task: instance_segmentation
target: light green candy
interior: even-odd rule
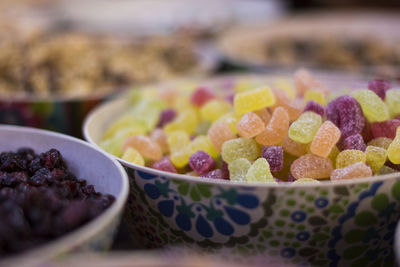
[[[136,121],[141,121],[139,122],[145,125],[146,132],[149,132],[153,130],[157,124],[158,123],[160,114],[162,110],[166,108],[166,104],[164,101],[156,99],[143,99],[133,107],[130,111],[130,113]]]
[[[258,182],[277,183],[274,179],[270,171],[270,167],[269,164],[265,158],[258,158],[252,165],[249,169],[246,176],[246,181],[251,182]]]
[[[380,97],[370,90],[365,89],[363,90],[357,90],[351,93],[351,94],[359,103],[365,116],[369,122],[379,122],[391,119],[390,118],[389,111],[386,105],[380,98]]]
[[[393,117],[400,114],[400,90],[398,89],[393,89],[386,91],[386,93],[385,102],[389,110],[391,117]]]
[[[225,162],[229,163],[237,159],[242,158],[248,159],[249,161],[253,161],[257,159],[260,155],[260,149],[258,145],[255,140],[248,138],[237,138],[224,142],[221,153],[222,157]]]
[[[320,115],[310,111],[303,113],[296,121],[292,123],[289,129],[289,137],[293,140],[300,143],[307,144],[311,142],[320,127],[322,123],[322,119]]]
[[[368,163],[374,173],[377,173],[381,167],[385,164],[387,157],[387,153],[385,149],[380,147],[372,146],[367,146],[366,151],[366,163]]]
[[[247,172],[251,166],[251,165],[250,161],[244,158],[240,158],[233,161],[228,164],[228,168],[231,182],[232,181],[239,181],[237,182],[245,181]]]
[[[119,138],[111,138],[103,141],[99,144],[101,148],[105,150],[107,152],[117,157],[121,157],[123,153],[122,148],[123,139]]]

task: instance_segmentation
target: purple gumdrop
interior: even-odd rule
[[[175,118],[177,114],[175,110],[171,109],[165,109],[165,110],[161,112],[159,120],[157,127],[162,127],[169,122],[170,122],[175,119]]]
[[[221,168],[222,176],[223,178],[229,180],[230,176],[229,169],[228,170],[228,165],[223,159],[221,163]]]
[[[159,170],[173,173],[177,173],[177,171],[176,169],[170,160],[168,156],[165,157],[160,160],[161,161],[156,162],[153,164],[153,168]]]
[[[368,89],[374,92],[383,100],[385,99],[386,91],[392,88],[392,86],[390,82],[383,80],[376,79],[378,80],[373,80],[368,82]]]
[[[361,107],[357,101],[357,100],[347,94],[336,99],[336,106],[339,117],[339,128],[341,131],[342,137],[345,138],[351,135],[361,133],[364,127],[365,123],[365,118],[362,111]]]
[[[283,166],[283,147],[281,146],[264,146],[262,149],[261,156],[266,159],[269,164],[271,173],[272,172],[277,172],[282,170]]]
[[[338,128],[340,125],[339,114],[337,109],[337,105],[338,99],[333,99],[335,100],[330,101],[327,106],[326,111],[327,119],[334,123]]]
[[[223,177],[222,172],[220,169],[215,169],[217,170],[213,170],[205,174],[201,175],[201,177],[207,178],[218,179],[222,179],[227,180]]]
[[[364,141],[362,136],[360,134],[357,134],[349,136],[348,137],[344,139],[344,149],[349,149],[360,150],[364,152],[365,152],[366,148],[366,145]]]
[[[323,106],[312,100],[309,100],[306,104],[304,108],[303,112],[310,111],[314,112],[314,113],[318,114],[322,117],[324,117],[325,112],[325,108]]]
[[[189,159],[189,164],[192,169],[196,172],[201,175],[211,171],[212,170],[216,168],[216,163],[212,157],[207,153],[203,151],[200,150],[191,155]]]

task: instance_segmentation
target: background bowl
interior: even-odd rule
[[[29,147],[35,150],[36,153],[41,153],[53,148],[58,149],[61,153],[72,173],[82,179],[86,179],[88,183],[95,186],[96,191],[106,194],[111,194],[117,199],[108,209],[98,217],[68,234],[37,248],[27,251],[5,260],[0,265],[6,265],[23,266],[27,265],[32,266],[46,260],[59,257],[63,257],[72,252],[93,251],[102,251],[108,249],[111,245],[114,235],[119,224],[121,215],[128,195],[128,187],[127,176],[120,164],[109,157],[104,153],[83,141],[67,136],[46,131],[22,127],[12,126],[0,126],[0,145],[1,151],[14,151],[21,147]]]
[[[127,223],[134,237],[145,247],[161,247],[169,245],[182,244],[186,247],[203,249],[208,252],[227,252],[230,257],[240,258],[244,255],[263,255],[278,256],[287,263],[339,266],[365,266],[371,264],[392,266],[394,264],[393,239],[396,224],[400,217],[400,174],[337,182],[322,182],[318,185],[312,184],[295,185],[285,184],[272,185],[249,183],[239,183],[173,174],[135,165],[119,159],[129,175],[130,191],[127,207]],[[89,143],[98,144],[107,128],[129,105],[127,98],[123,96],[97,108],[88,117],[84,126],[84,134]],[[236,77],[225,77],[214,80],[210,84],[223,84],[227,83]],[[265,75],[251,76],[269,82],[272,78]]]

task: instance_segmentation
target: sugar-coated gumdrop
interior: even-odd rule
[[[390,118],[388,109],[384,102],[374,92],[370,90],[356,90],[350,94],[358,101],[361,106],[363,113],[369,122],[378,122],[387,120]]]
[[[337,146],[334,146],[328,156],[328,157],[332,162],[335,167],[335,164],[337,156],[340,152],[340,151]]]
[[[284,140],[282,141],[282,145],[285,151],[291,155],[299,157],[308,153],[308,144],[304,144],[294,141],[287,136],[286,136]]]
[[[318,114],[322,117],[324,117],[325,112],[325,108],[323,106],[316,102],[312,100],[309,100],[306,104],[303,110],[305,112],[310,111],[314,112]]]
[[[304,69],[300,69],[295,72],[294,77],[294,81],[295,87],[297,91],[300,95],[304,95],[307,90],[313,89],[317,89],[323,92],[327,92],[327,90],[324,85],[317,80],[312,76],[310,72]]]
[[[246,177],[248,171],[251,166],[251,165],[250,161],[244,158],[239,158],[235,160],[234,160],[228,164],[228,167],[230,175],[230,180],[233,181],[244,181]]]
[[[376,174],[378,175],[382,175],[395,173],[398,172],[398,171],[394,169],[384,165],[385,166],[382,166]]]
[[[357,178],[369,177],[373,175],[371,168],[369,167],[365,164],[361,162],[358,162],[343,168],[333,170],[330,178],[333,182],[334,181]]]
[[[186,148],[187,149],[189,154],[191,155],[200,150],[202,150],[209,154],[211,157],[216,158],[220,155],[219,154],[212,144],[211,141],[208,136],[200,135],[196,137],[195,137]]]
[[[162,157],[162,152],[160,146],[155,142],[148,137],[146,136],[140,135],[136,135],[138,136],[133,136],[126,139],[123,145],[123,151],[125,151],[130,147],[134,148],[135,149],[144,157],[153,160],[160,160]]]
[[[400,90],[397,89],[387,90],[386,95],[385,102],[389,110],[391,117],[394,117],[400,114]]]
[[[271,89],[267,87],[261,87],[253,90],[240,93],[236,94],[234,100],[234,109],[237,114],[243,114],[254,111],[274,105],[275,101],[275,97]]]
[[[287,111],[282,107],[277,107],[274,111],[271,119],[267,126],[260,134],[256,136],[256,142],[263,145],[275,145],[281,142],[286,137],[289,126],[289,117]]]
[[[213,170],[205,174],[201,175],[201,177],[215,179],[220,179],[227,180],[223,175],[221,170],[219,169],[215,169],[217,170]]]
[[[366,145],[364,141],[362,136],[359,134],[353,134],[355,135],[348,136],[348,137],[344,139],[344,141],[343,145],[345,150],[359,150],[364,152],[366,148]]]
[[[261,182],[276,183],[270,171],[270,167],[266,159],[264,158],[259,158],[254,162],[248,170],[248,171],[245,178],[247,182]]]
[[[190,139],[188,133],[184,131],[174,131],[168,134],[167,135],[167,141],[169,148],[170,151],[173,152],[177,152],[181,150],[182,150],[189,145],[190,141]]]
[[[121,159],[138,165],[143,166],[144,166],[144,160],[140,153],[135,149],[130,147],[127,149],[126,149],[121,158]]]
[[[293,140],[305,144],[310,143],[313,139],[318,130],[321,125],[322,121],[321,116],[313,112],[308,111],[304,113],[294,122],[290,125],[289,130],[289,137]]]
[[[150,136],[151,139],[158,144],[161,149],[163,153],[167,153],[169,150],[169,148],[167,140],[167,136],[165,132],[161,129],[158,128],[154,129]]]
[[[302,112],[302,106],[301,102],[295,101],[297,100],[290,99],[284,91],[278,89],[274,89],[273,91],[276,98],[275,108],[278,107],[283,107],[288,113],[290,121],[294,121],[299,117]]]
[[[224,122],[217,122],[213,123],[208,132],[208,136],[215,149],[220,152],[222,150],[222,146],[226,141],[237,138],[236,137],[236,136],[232,131],[230,127]]]
[[[342,150],[338,155],[336,159],[336,167],[337,169],[341,169],[358,162],[366,163],[366,155],[363,151],[357,150]]]
[[[311,153],[318,156],[326,158],[330,153],[332,149],[336,144],[339,140],[341,134],[339,129],[330,121],[325,121],[318,130],[311,144],[310,149]]]
[[[370,146],[369,145],[366,149],[366,162],[371,168],[374,173],[377,173],[381,167],[385,164],[387,156],[387,154],[386,150],[380,147]]]
[[[207,153],[201,150],[199,150],[190,156],[189,160],[189,164],[192,169],[196,172],[201,175],[211,171],[215,169],[216,167],[216,163],[212,157]]]
[[[252,139],[246,138],[236,138],[238,139],[233,139],[225,142],[222,147],[222,151],[221,155],[223,160],[227,162],[228,164],[233,161],[240,158],[245,158],[249,160],[249,161],[253,161],[257,159],[260,155],[260,149],[256,142]]]
[[[326,105],[326,101],[325,96],[323,92],[318,90],[307,90],[304,95],[303,102],[305,104],[310,101],[313,101],[318,104],[324,106]]]
[[[234,134],[237,134],[237,131],[236,126],[238,122],[241,117],[241,116],[236,114],[233,112],[228,112],[219,118],[216,122],[223,122],[227,124]]]
[[[263,146],[262,149],[261,153],[261,157],[265,158],[269,164],[269,168],[271,172],[278,172],[282,170],[283,166],[284,159],[283,156],[283,150],[282,146]]]
[[[158,127],[162,127],[166,124],[172,121],[176,118],[177,114],[175,110],[171,109],[167,109],[161,112],[157,126]]]
[[[374,138],[383,137],[394,139],[396,135],[396,130],[400,125],[400,120],[396,119],[391,119],[393,120],[389,120],[381,122],[375,122],[371,124],[371,130]]]
[[[122,148],[123,143],[123,139],[117,138],[109,138],[111,139],[107,139],[103,140],[100,144],[100,147],[106,151],[107,152],[117,157],[121,157],[123,153]]]
[[[394,164],[400,164],[400,126],[397,130],[395,139],[392,142],[389,146],[387,150],[388,159]]]
[[[276,79],[273,84],[274,88],[277,88],[285,92],[290,99],[295,99],[297,95],[297,93],[293,83],[286,79]]]
[[[368,89],[371,90],[383,100],[385,99],[386,91],[390,89],[392,87],[390,82],[383,80],[373,80],[368,82]]]
[[[264,131],[265,125],[261,118],[254,113],[253,112],[249,112],[249,113],[244,114],[238,123],[236,127],[239,135],[242,137],[251,138],[259,134],[263,131]]]
[[[298,184],[320,184],[321,182],[315,179],[309,178],[301,178],[297,180],[296,180],[292,183],[293,185]]]
[[[384,137],[381,137],[373,139],[369,142],[368,141],[368,146],[375,146],[383,148],[386,150],[387,150],[392,141],[392,139]]]
[[[181,111],[173,121],[166,124],[163,128],[163,130],[167,133],[174,131],[180,130],[185,131],[189,134],[193,134],[194,133],[199,122],[199,116],[197,111],[193,109],[186,109],[183,111]]]
[[[269,113],[268,109],[264,108],[265,109],[262,109],[254,111],[255,114],[261,118],[263,122],[267,125],[269,122],[271,118],[271,114]]]
[[[306,154],[295,160],[290,167],[290,171],[294,178],[297,179],[305,178],[320,179],[330,177],[331,171],[332,173],[333,168],[331,160],[327,158],[323,158],[312,154]]]
[[[200,107],[207,103],[209,101],[215,98],[215,93],[209,88],[203,87],[199,87],[193,92],[191,96],[191,100],[192,104]]]
[[[153,168],[159,170],[173,173],[177,173],[177,171],[173,164],[171,162],[168,156],[167,156],[158,161],[153,164]]]
[[[215,121],[222,116],[228,112],[232,110],[232,106],[229,102],[222,100],[212,100],[208,102],[201,108],[200,112],[203,120],[211,121],[211,122]]]

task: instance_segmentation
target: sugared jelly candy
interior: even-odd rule
[[[394,169],[384,165],[384,166],[381,167],[377,173],[377,175],[381,175],[390,174],[398,172],[398,171]]]
[[[266,125],[268,124],[271,118],[271,114],[269,112],[266,108],[262,109],[261,109],[253,112],[258,116],[259,116]]]
[[[313,112],[308,111],[304,113],[294,122],[293,122],[289,128],[289,137],[293,140],[297,142],[306,144],[311,142],[318,130],[321,125],[322,121],[321,116]]]
[[[338,155],[336,159],[336,167],[337,169],[341,169],[358,162],[366,163],[366,155],[363,151],[357,150],[342,150]]]
[[[144,160],[140,153],[135,149],[130,147],[123,153],[121,159],[138,165],[143,166],[144,166]]]
[[[215,121],[223,115],[230,111],[231,111],[232,107],[230,103],[226,101],[222,100],[212,100],[208,102],[201,108],[200,112],[203,120],[205,120],[213,122]]]
[[[211,141],[208,136],[201,135],[196,137],[195,137],[187,147],[188,150],[190,154],[192,154],[200,150],[202,150],[208,153],[211,157],[216,158],[220,155],[219,154],[214,147],[211,142]]]
[[[219,152],[221,152],[222,148],[222,146],[226,141],[237,138],[236,137],[236,136],[232,131],[230,127],[224,122],[217,122],[213,123],[208,132],[208,136],[215,149]]]
[[[219,118],[216,122],[223,122],[227,124],[234,134],[238,133],[237,132],[236,126],[241,117],[241,116],[236,114],[233,112],[229,112]]]
[[[334,181],[357,178],[369,177],[373,175],[371,168],[369,167],[365,164],[361,162],[358,162],[343,168],[333,170],[333,171],[330,177],[332,181]]]
[[[397,89],[387,90],[386,95],[385,102],[389,110],[391,117],[394,117],[400,114],[400,90]]]
[[[208,121],[201,121],[197,126],[195,131],[195,135],[206,135],[208,132],[209,128],[210,128],[212,123]]]
[[[327,93],[327,89],[317,80],[310,74],[310,72],[304,69],[300,69],[295,72],[294,77],[294,81],[295,87],[300,95],[304,95],[306,91],[312,89],[317,89]]]
[[[394,139],[396,135],[396,130],[400,125],[400,120],[396,119],[392,119],[394,120],[389,120],[381,122],[375,122],[371,124],[371,130],[374,138],[382,137],[386,137],[392,139]]]
[[[167,156],[158,161],[153,164],[153,168],[159,170],[173,173],[177,173],[177,171],[173,164],[171,162],[168,156]]]
[[[287,136],[282,142],[282,145],[285,151],[290,154],[295,156],[299,157],[308,153],[308,144],[304,144],[294,141]]]
[[[391,87],[391,86],[390,82],[383,80],[373,80],[368,82],[368,89],[373,91],[374,92],[383,100],[385,99],[386,91],[390,89]]]
[[[269,164],[265,158],[259,158],[254,162],[248,170],[247,174],[246,175],[245,180],[249,182],[261,182],[276,183],[270,171],[270,167]]]
[[[323,92],[318,90],[307,90],[304,95],[303,101],[304,105],[309,101],[314,101],[320,105],[324,106],[326,105],[326,101],[325,96]]]
[[[288,113],[290,120],[290,121],[294,121],[299,117],[302,112],[302,107],[301,102],[297,102],[296,100],[290,99],[284,91],[277,89],[273,89],[274,94],[276,98],[275,108],[278,107],[283,107]]]
[[[303,110],[304,112],[309,111],[310,111],[314,112],[318,114],[322,117],[324,117],[325,112],[325,108],[323,106],[316,102],[312,100],[311,100],[307,102]]]
[[[212,157],[207,153],[201,150],[199,150],[190,156],[189,160],[189,164],[192,169],[196,172],[201,175],[206,173],[216,168],[216,163]]]
[[[285,92],[290,99],[295,99],[297,94],[296,90],[293,83],[292,83],[286,79],[278,79],[274,81],[273,85],[275,88],[279,88],[281,90]]]
[[[125,128],[134,126],[135,134],[144,134],[146,131],[146,127],[143,121],[139,121],[135,119],[132,115],[128,114],[126,115],[125,115],[120,118],[109,127],[104,136],[104,139],[107,139],[115,137],[118,131],[125,129]]]
[[[344,144],[343,142],[344,149],[349,150],[356,150],[365,151],[366,147],[366,145],[363,139],[363,137],[359,134],[353,134],[355,135],[348,136],[348,137],[344,139]]]
[[[373,139],[369,142],[368,141],[368,146],[375,146],[383,148],[386,150],[387,150],[392,141],[392,139],[384,137],[381,137]]]
[[[161,149],[163,153],[167,153],[169,150],[169,146],[167,140],[167,136],[165,132],[161,129],[157,128],[153,130],[150,137],[153,141],[157,143]]]
[[[254,113],[253,112],[249,112],[249,113],[244,114],[238,123],[236,127],[239,135],[242,137],[251,138],[259,134],[263,131],[264,131],[265,125],[261,118]]]
[[[283,156],[283,150],[282,146],[263,146],[262,149],[261,153],[261,157],[265,158],[269,164],[269,168],[271,172],[278,172],[282,170],[283,166],[284,159]]]
[[[147,136],[137,135],[138,136],[133,136],[126,139],[123,145],[123,151],[125,151],[130,147],[134,148],[144,157],[153,160],[160,160],[162,157],[162,152],[160,146],[155,142],[148,137]]]
[[[249,160],[245,158],[239,158],[235,160],[234,160],[228,164],[228,167],[230,175],[230,180],[233,181],[244,181],[246,177],[248,171],[251,166],[251,164]]]
[[[195,131],[199,121],[199,117],[197,111],[193,109],[184,109],[186,110],[180,112],[176,118],[171,122],[166,124],[163,129],[167,133],[178,130],[182,130],[187,132],[189,134],[193,134]]]
[[[107,139],[103,140],[100,144],[100,147],[106,151],[107,152],[117,157],[121,157],[123,153],[122,148],[123,143],[123,139],[117,138],[109,138],[111,139]]]
[[[222,177],[225,179],[229,179],[230,175],[229,173],[228,164],[223,160],[221,160],[221,168],[220,168],[222,173]]]
[[[380,147],[370,146],[369,145],[366,149],[366,162],[371,168],[374,173],[377,173],[381,167],[385,164],[387,156],[386,150]]]
[[[260,149],[257,144],[253,139],[245,138],[236,138],[238,139],[233,139],[225,142],[222,146],[222,150],[221,155],[223,160],[227,162],[228,164],[233,161],[240,158],[245,158],[250,161],[254,161],[256,159],[260,156]]]
[[[328,156],[328,157],[332,162],[334,166],[336,161],[337,156],[340,152],[340,151],[337,146],[334,146],[331,151],[329,155]]]
[[[193,92],[191,96],[191,100],[192,104],[200,107],[207,103],[209,101],[215,98],[215,93],[209,88],[203,87],[199,87]]]
[[[167,109],[163,111],[162,111],[160,115],[158,124],[157,125],[158,127],[162,127],[166,124],[174,120],[175,119],[177,114],[175,110],[171,109]]]
[[[215,179],[227,179],[225,178],[224,178],[221,170],[219,169],[215,169],[217,170],[213,170],[205,174],[201,175],[201,177]]]
[[[267,107],[274,105],[275,101],[275,97],[271,89],[267,87],[263,87],[236,94],[234,100],[234,109],[237,114],[244,114],[248,112],[255,111]]]
[[[387,150],[388,159],[393,163],[396,164],[400,164],[400,127],[398,128],[397,129],[396,136],[395,138],[389,146]]]
[[[357,90],[350,93],[360,104],[362,109],[365,116],[369,122],[384,121],[389,119],[389,112],[387,107],[383,101],[373,91],[369,90]]]
[[[280,143],[286,137],[289,126],[289,117],[287,111],[282,107],[277,107],[274,111],[271,119],[267,126],[260,134],[256,136],[256,142],[263,145],[275,145]]]
[[[172,152],[176,152],[182,150],[189,145],[190,141],[190,139],[188,133],[184,131],[174,131],[168,134],[167,135],[167,141],[169,148],[170,151]]]
[[[296,180],[293,182],[292,183],[293,185],[298,184],[320,184],[321,182],[317,180],[309,178],[301,178],[297,180]]]
[[[310,149],[311,153],[312,153],[318,156],[326,158],[330,153],[332,149],[336,144],[339,140],[341,134],[339,129],[330,121],[325,121],[318,130],[311,144]]]
[[[312,154],[306,154],[295,160],[292,164],[290,168],[291,173],[295,179],[307,178],[318,179],[330,177],[331,171],[332,173],[333,168],[331,160],[327,158],[323,158]]]

